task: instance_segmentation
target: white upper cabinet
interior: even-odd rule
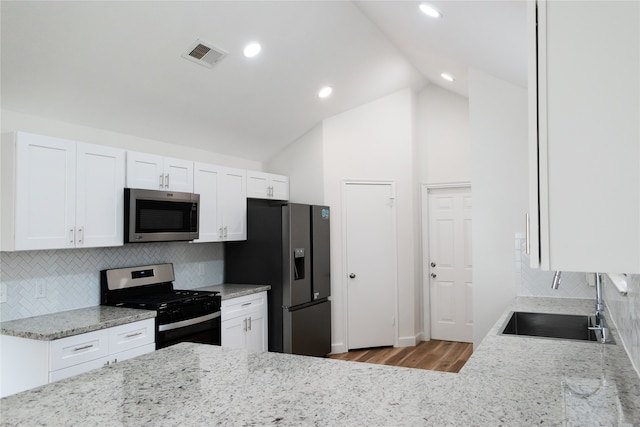
[[[194,193],[193,178],[193,173],[194,163],[191,161],[138,152],[127,151],[126,176],[126,184],[128,188],[135,188],[155,190],[167,190]]]
[[[247,233],[246,228],[246,171],[242,170],[195,162],[194,167],[194,192],[200,194],[199,237],[195,242],[213,242],[237,240],[246,240]]]
[[[254,171],[247,171],[247,197],[252,198],[283,200],[289,200],[289,178],[286,176]]]
[[[21,132],[2,135],[2,250],[20,250],[109,246],[123,245],[123,199],[124,177],[124,150],[82,143],[73,141]]]
[[[640,273],[640,169],[637,162],[640,157],[640,48],[640,3],[628,1],[596,1],[582,2],[560,1],[529,2],[529,43],[531,60],[529,86],[530,108],[530,211],[531,217],[529,233],[532,265],[551,270]]]

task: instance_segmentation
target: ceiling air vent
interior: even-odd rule
[[[209,68],[219,62],[225,57],[227,53],[200,40],[196,40],[182,56],[182,57]]]

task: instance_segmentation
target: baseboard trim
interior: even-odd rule
[[[343,343],[332,343],[331,348],[331,354],[339,354],[348,352],[347,346]]]
[[[407,347],[414,346],[417,344],[418,340],[417,341],[417,336],[408,336],[406,337],[399,337],[397,347]]]

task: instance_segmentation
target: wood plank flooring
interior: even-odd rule
[[[467,343],[436,340],[420,342],[416,347],[404,347],[396,348],[390,347],[372,348],[357,350],[352,350],[346,353],[331,355],[327,357],[334,359],[386,365],[458,373],[472,354],[472,343]]]

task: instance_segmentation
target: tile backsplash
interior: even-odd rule
[[[621,295],[606,275],[604,277],[604,297],[609,318],[613,320],[617,328],[626,350],[637,372],[640,376],[640,275],[631,275],[627,276],[628,290],[627,295]]]
[[[566,298],[595,298],[595,291],[594,287],[589,285],[586,274],[581,272],[563,272],[561,284],[557,290],[551,288],[554,272],[531,268],[529,262],[529,257],[526,253],[526,238],[524,234],[518,233],[515,239],[515,257],[517,296],[553,297]]]
[[[100,305],[100,295],[99,271],[103,269],[172,262],[174,266],[176,280],[173,285],[178,289],[189,289],[222,283],[223,279],[223,243],[199,243],[171,242],[161,243],[131,244],[120,247],[84,249],[8,252],[0,252],[0,282],[6,289],[6,302],[0,304],[0,320],[4,321],[91,306]],[[44,290],[43,294],[37,295],[38,289]]]

